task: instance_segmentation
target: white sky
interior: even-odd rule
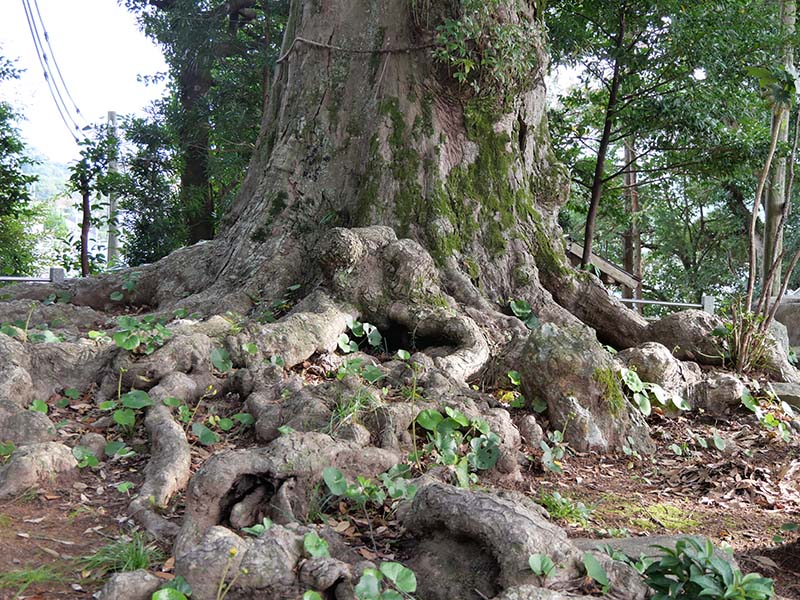
[[[113,0],[38,0],[39,8],[57,61],[69,91],[85,119],[92,123],[104,122],[108,111],[113,110],[120,114],[139,112],[153,100],[161,96],[164,88],[137,82],[138,75],[152,75],[166,69],[160,50],[139,31],[134,16]],[[0,82],[0,98],[11,102],[27,118],[18,125],[30,147],[57,162],[70,162],[78,159],[78,148],[59,115],[47,87],[26,20],[22,0],[0,0],[0,54],[17,61],[17,68],[26,69],[19,80]],[[77,117],[78,125],[83,126],[87,123]],[[50,63],[55,71],[51,56]]]

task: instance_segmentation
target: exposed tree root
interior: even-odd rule
[[[150,440],[150,450],[151,458],[145,469],[145,480],[136,497],[129,505],[129,514],[147,530],[160,539],[172,540],[178,533],[178,526],[166,520],[157,513],[155,509],[165,508],[173,495],[184,488],[189,481],[191,461],[190,447],[183,429],[173,418],[169,408],[162,404],[164,398],[175,397],[185,402],[197,398],[202,394],[203,388],[187,375],[175,372],[165,377],[150,392],[150,397],[157,403],[148,409],[145,424]]]

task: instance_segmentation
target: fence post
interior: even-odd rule
[[[702,309],[703,311],[711,314],[715,314],[715,297],[713,296],[702,295],[701,299]]]
[[[49,271],[49,278],[51,283],[59,283],[64,282],[65,278],[65,272],[63,268],[57,267],[51,267]]]

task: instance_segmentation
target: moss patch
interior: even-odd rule
[[[641,529],[650,531],[662,529],[673,533],[678,532],[687,532],[696,528],[700,523],[696,520],[685,516],[685,511],[682,509],[673,505],[664,503],[650,505],[640,510],[641,516],[636,518],[631,519],[631,523]]]
[[[622,412],[625,406],[626,400],[620,389],[616,372],[611,367],[602,369],[599,368],[594,370],[592,377],[603,389],[603,397],[608,403],[611,413],[616,416]]]

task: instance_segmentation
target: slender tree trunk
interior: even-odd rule
[[[90,274],[90,267],[88,251],[89,237],[91,222],[91,200],[90,195],[89,182],[86,177],[81,177],[81,183],[82,207],[81,244],[80,252],[81,272],[82,277],[88,277]]]
[[[595,232],[597,215],[602,194],[606,159],[614,123],[621,77],[621,59],[619,55],[625,39],[625,16],[624,7],[619,8],[619,30],[615,39],[615,48],[617,52],[614,62],[613,73],[610,87],[609,98],[606,110],[603,130],[599,144],[595,171],[591,188],[590,202],[586,222],[584,240],[584,247],[581,266],[585,267],[591,262],[592,248]]]
[[[624,152],[624,162],[627,166],[624,178],[626,209],[630,217],[630,226],[623,236],[624,242],[623,268],[639,279],[639,284],[633,289],[623,285],[623,298],[642,299],[642,285],[641,281],[642,273],[641,237],[638,220],[639,216],[639,196],[637,184],[637,177],[635,161],[635,143],[633,138],[629,138],[625,141]],[[641,313],[641,305],[633,305],[637,311]]]
[[[202,240],[213,239],[215,231],[215,207],[209,179],[209,143],[210,129],[207,96],[212,84],[211,74],[200,65],[201,58],[195,57],[180,74],[180,99],[182,114],[182,125],[180,129],[180,144],[182,152],[181,189],[181,204],[183,208],[187,231],[187,241],[190,245]]]
[[[790,192],[786,188],[787,166],[787,157],[782,155],[775,158],[766,194],[765,211],[764,246],[762,272],[766,278],[775,261],[783,252],[783,233],[781,221],[785,206],[790,198]],[[781,31],[787,38],[794,35],[796,21],[796,0],[781,0]],[[778,144],[788,144],[790,111],[783,110],[773,116],[771,126],[773,130],[778,132]],[[790,41],[785,44],[783,51],[783,66],[789,73],[794,70],[794,43]],[[772,280],[769,296],[777,296],[781,288],[782,278],[782,270],[779,265]]]

